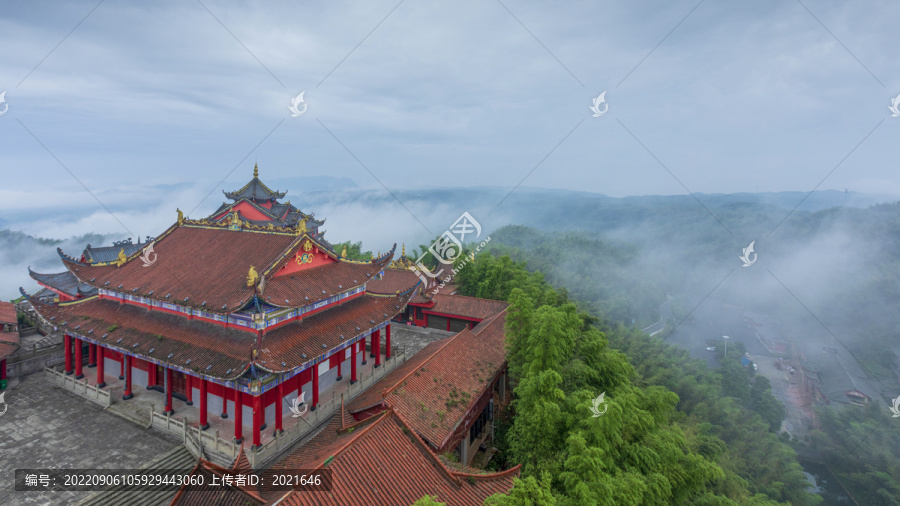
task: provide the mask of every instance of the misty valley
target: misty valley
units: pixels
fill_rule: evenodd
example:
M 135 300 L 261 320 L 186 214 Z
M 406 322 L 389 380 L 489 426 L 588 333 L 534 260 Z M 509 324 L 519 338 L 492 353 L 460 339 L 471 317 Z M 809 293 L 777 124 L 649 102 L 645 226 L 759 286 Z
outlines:
M 478 205 L 498 192 L 485 187 L 458 198 L 487 224 L 489 240 L 475 256 L 476 244 L 467 245 L 450 288 L 460 295 L 507 301 L 506 344 L 514 399 L 509 411 L 496 423 L 496 454 L 484 469 L 497 472 L 521 464 L 522 474 L 510 492 L 490 497 L 486 504 L 525 504 L 524 498 L 544 497 L 536 504 L 652 504 L 664 497 L 673 504 L 900 504 L 900 437 L 888 406 L 900 394 L 899 291 L 900 204 L 873 204 L 857 194 L 852 205 L 839 192 L 816 193 L 803 208 L 792 209 L 793 195 L 701 195 L 704 206 L 683 197 L 634 197 L 619 199 L 584 193 L 526 190 L 492 214 Z M 42 239 L 6 229 L 0 233 L 0 251 L 7 269 L 21 269 L 23 257 L 52 264 L 58 247 L 71 251 L 86 243 L 108 245 L 121 237 L 94 234 L 64 239 Z M 362 232 L 333 247 L 362 262 L 377 255 L 378 234 Z M 429 251 L 430 238 L 418 234 L 404 248 L 410 262 L 418 260 L 437 271 L 438 261 Z M 360 195 L 319 193 L 306 195 L 324 209 L 339 208 Z M 437 193 L 402 194 L 414 209 L 426 209 Z M 597 424 L 586 413 L 599 393 L 609 407 Z M 384 196 L 369 196 L 364 200 L 371 211 L 392 205 Z

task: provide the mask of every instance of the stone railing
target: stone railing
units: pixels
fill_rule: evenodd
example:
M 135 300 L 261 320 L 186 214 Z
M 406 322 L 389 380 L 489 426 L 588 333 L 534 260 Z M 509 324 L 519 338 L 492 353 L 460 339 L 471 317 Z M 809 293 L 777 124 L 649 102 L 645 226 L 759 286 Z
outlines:
M 323 422 L 340 409 L 342 397 L 345 403 L 357 396 L 407 359 L 405 348 L 401 353 L 382 363 L 382 367 L 375 369 L 368 375 L 361 375 L 358 382 L 353 385 L 348 385 L 347 389 L 338 396 L 335 390 L 330 400 L 320 402 L 316 410 L 308 413 L 305 417 L 301 417 L 297 424 L 285 430 L 258 448 L 245 452 L 252 468 L 257 469 L 271 463 L 284 451 L 291 447 L 298 441 L 310 433 Z
M 241 447 L 232 441 L 226 441 L 220 438 L 218 430 L 210 433 L 202 431 L 198 428 L 193 428 L 183 419 L 179 420 L 168 415 L 151 411 L 150 426 L 157 428 L 180 437 L 187 448 L 198 458 L 204 454 L 204 450 L 225 456 L 233 461 L 237 456 Z M 205 458 L 210 457 L 206 454 Z
M 89 384 L 85 381 L 76 380 L 74 375 L 67 375 L 60 371 L 45 366 L 44 371 L 44 378 L 49 381 L 65 388 L 89 400 L 96 402 L 106 408 L 112 404 L 111 395 L 109 392 Z

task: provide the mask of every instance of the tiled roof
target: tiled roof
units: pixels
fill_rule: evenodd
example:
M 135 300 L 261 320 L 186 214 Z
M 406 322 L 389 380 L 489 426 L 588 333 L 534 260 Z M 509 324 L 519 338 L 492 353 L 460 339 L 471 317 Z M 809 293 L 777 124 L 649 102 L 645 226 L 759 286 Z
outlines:
M 242 202 L 245 202 L 262 214 L 269 218 L 265 220 L 259 220 L 249 219 L 245 216 L 241 215 L 241 219 L 245 222 L 257 225 L 267 225 L 271 222 L 277 226 L 294 226 L 301 220 L 306 222 L 305 224 L 308 230 L 315 231 L 324 224 L 324 220 L 317 220 L 297 209 L 289 203 L 275 203 L 269 208 L 260 205 L 253 201 L 246 198 L 243 198 L 229 204 L 224 203 L 206 219 L 215 222 L 219 222 L 231 220 L 231 210 Z M 221 216 L 217 219 L 213 217 Z
M 47 301 L 51 301 L 57 298 L 58 294 L 52 290 L 47 288 L 43 288 L 34 294 L 34 298 L 41 300 Z
M 391 410 L 365 421 L 372 421 L 351 432 L 325 436 L 331 439 L 327 447 L 331 452 L 318 452 L 315 468 L 323 467 L 332 471 L 332 491 L 300 491 L 287 493 L 280 504 L 287 505 L 410 505 L 425 495 L 431 495 L 439 502 L 452 505 L 481 504 L 490 495 L 509 492 L 520 467 L 499 473 L 489 474 L 467 474 L 450 471 L 407 426 L 401 417 Z M 328 454 L 331 460 L 319 461 L 322 454 Z M 294 454 L 305 452 L 305 446 L 295 450 Z
M 407 302 L 409 294 L 397 296 L 379 296 L 363 295 L 335 307 L 268 332 L 263 336 L 261 350 L 257 359 L 257 367 L 274 372 L 284 372 L 299 366 L 358 335 L 370 333 L 376 325 L 389 320 L 399 313 Z
M 29 272 L 30 276 L 42 285 L 54 288 L 73 297 L 80 295 L 86 297 L 95 295 L 98 291 L 97 289 L 88 284 L 79 282 L 77 278 L 69 271 L 65 271 L 60 273 L 48 274 L 39 273 L 32 271 L 29 267 Z
M 239 377 L 250 365 L 251 350 L 256 346 L 256 334 L 159 311 L 148 311 L 143 307 L 96 298 L 58 305 L 48 304 L 29 298 L 36 311 L 53 325 L 103 343 L 114 349 L 191 370 L 202 376 L 229 380 Z M 373 327 L 372 321 L 380 323 L 396 315 L 406 302 L 408 295 L 391 297 L 364 295 L 299 321 L 293 322 L 268 332 L 262 337 L 255 367 L 268 371 L 285 372 L 306 365 L 327 351 Z
M 409 270 L 385 269 L 383 278 L 379 280 L 372 280 L 367 285 L 367 291 L 372 293 L 389 294 L 393 294 L 399 292 L 404 292 L 420 282 L 418 276 L 413 272 Z
M 205 485 L 182 486 L 170 504 L 174 506 L 247 506 L 263 505 L 265 501 L 253 487 L 240 487 L 226 484 L 212 485 L 214 477 L 221 483 L 225 469 L 205 460 L 200 460 L 190 474 L 192 476 L 202 476 Z
M 283 198 L 287 192 L 280 192 L 271 189 L 261 182 L 258 177 L 255 177 L 239 190 L 232 192 L 223 192 L 227 198 L 234 200 L 239 200 L 243 198 L 261 200 L 270 200 Z
M 152 241 L 133 243 L 129 240 L 115 243 L 111 246 L 97 247 L 92 247 L 89 243 L 83 252 L 86 262 L 91 263 L 97 263 L 115 261 L 120 251 L 124 249 L 125 256 L 129 256 L 146 247 Z
M 139 257 L 132 258 L 120 268 L 114 265 L 98 266 L 85 265 L 63 258 L 64 262 L 71 272 L 83 282 L 99 288 L 103 288 L 222 313 L 241 309 L 254 294 L 254 288 L 245 286 L 250 265 L 261 272 L 291 246 L 299 237 L 287 235 L 180 226 L 155 243 L 156 262 L 145 268 Z
M 302 306 L 324 299 L 365 284 L 388 263 L 390 257 L 386 256 L 375 263 L 354 263 L 341 261 L 299 271 L 295 273 L 275 277 L 267 278 L 262 300 L 276 306 Z
M 270 267 L 275 268 L 291 260 L 289 253 L 307 239 L 303 236 L 189 226 L 178 226 L 155 243 L 154 250 L 156 257 L 154 263 L 146 267 L 140 257 L 131 258 L 123 265 L 85 265 L 64 257 L 63 262 L 77 278 L 90 286 L 219 313 L 227 313 L 243 308 L 255 294 L 255 289 L 246 285 L 250 265 L 261 275 Z M 356 263 L 341 261 L 333 264 L 310 268 L 291 275 L 267 278 L 263 299 L 276 307 L 303 307 L 363 284 L 389 262 L 389 255 L 371 263 Z
M 349 403 L 346 408 L 348 412 L 355 413 L 369 408 L 381 403 L 384 399 L 382 393 L 385 390 L 396 384 L 400 380 L 419 367 L 439 349 L 452 338 L 447 337 L 430 343 L 416 353 L 383 377 L 375 384 L 360 394 Z
M 414 295 L 411 299 L 410 302 L 414 304 L 427 305 L 433 304 L 429 294 L 427 294 L 427 290 L 421 285 L 416 288 Z
M 0 301 L 0 323 L 17 323 L 17 316 L 16 312 L 15 305 L 9 302 Z
M 452 337 L 420 367 L 401 379 L 387 392 L 386 403 L 404 417 L 416 431 L 432 444 L 435 449 L 443 449 L 459 425 L 465 421 L 464 417 L 472 415 L 471 409 L 482 393 L 504 367 L 506 354 L 504 339 L 505 310 L 476 333 L 467 329 Z
M 10 356 L 19 349 L 19 332 L 0 332 L 0 361 Z
M 14 304 L 7 302 L 0 302 L 0 360 L 7 358 L 18 350 L 20 346 L 20 335 L 18 331 L 6 332 L 2 328 L 2 323 L 17 324 L 17 318 Z
M 209 377 L 228 379 L 238 378 L 249 365 L 251 352 L 257 337 L 251 333 L 218 325 L 185 318 L 181 316 L 157 311 L 151 312 L 138 306 L 93 298 L 80 302 L 52 305 L 31 300 L 34 309 L 52 325 L 98 341 L 112 349 L 150 358 L 192 370 Z
M 507 307 L 508 303 L 502 301 L 458 295 L 451 295 L 440 292 L 432 296 L 435 306 L 427 309 L 427 311 L 448 314 L 477 319 L 483 319 L 495 314 Z
M 353 439 L 353 433 L 362 429 L 378 419 L 374 417 L 358 422 L 354 421 L 347 411 L 343 410 L 333 415 L 328 421 L 323 429 L 314 437 L 273 465 L 273 469 L 318 469 L 326 459 L 334 454 L 350 440 Z M 347 430 L 352 427 L 353 431 Z

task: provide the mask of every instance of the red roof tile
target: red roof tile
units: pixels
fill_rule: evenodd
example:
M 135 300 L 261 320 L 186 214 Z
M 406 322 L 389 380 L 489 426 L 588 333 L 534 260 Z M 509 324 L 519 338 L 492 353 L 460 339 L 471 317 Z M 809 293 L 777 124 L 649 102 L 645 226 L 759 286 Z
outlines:
M 368 283 L 374 283 L 369 279 L 382 270 L 389 260 L 389 256 L 372 263 L 354 263 L 341 261 L 303 270 L 293 273 L 267 279 L 262 299 L 266 302 L 275 306 L 292 307 L 307 305 Z
M 183 485 L 169 505 L 174 506 L 250 506 L 261 505 L 265 502 L 257 491 L 248 486 L 240 487 L 226 484 L 212 485 L 214 476 L 221 482 L 225 469 L 205 460 L 200 460 L 190 474 L 192 476 L 203 476 L 205 485 Z
M 414 272 L 409 270 L 385 269 L 383 278 L 379 280 L 372 280 L 367 285 L 367 291 L 372 293 L 387 294 L 401 293 L 406 291 L 421 281 Z
M 13 324 L 17 323 L 17 316 L 15 307 L 12 303 L 6 302 L 0 302 L 0 323 L 11 323 Z
M 251 351 L 255 346 L 257 338 L 254 333 L 196 320 L 189 320 L 181 316 L 91 297 L 76 302 L 53 305 L 30 299 L 36 311 L 51 324 L 71 333 L 95 340 L 113 349 L 175 366 L 183 370 L 192 370 L 203 376 L 224 379 L 234 379 L 250 366 Z M 313 360 L 344 342 L 391 318 L 400 312 L 408 299 L 408 294 L 401 296 L 376 296 L 364 295 L 298 321 L 292 322 L 264 334 L 255 364 L 260 369 L 275 372 L 286 372 L 311 364 Z
M 384 399 L 383 392 L 396 384 L 400 380 L 419 367 L 433 355 L 438 350 L 448 342 L 450 337 L 443 339 L 431 342 L 383 377 L 375 384 L 370 387 L 351 401 L 347 406 L 347 410 L 351 413 L 356 413 L 374 406 L 381 403 Z
M 440 292 L 432 296 L 432 301 L 436 302 L 433 307 L 426 309 L 426 311 L 438 313 L 455 315 L 470 318 L 479 319 L 483 319 L 495 314 L 509 306 L 507 302 L 459 295 L 451 295 Z
M 431 495 L 441 502 L 454 505 L 467 504 L 481 504 L 489 495 L 508 492 L 520 470 L 518 466 L 508 471 L 492 474 L 464 474 L 449 470 L 407 426 L 401 417 L 391 410 L 366 420 L 373 420 L 361 428 L 335 436 L 328 448 L 334 448 L 326 467 L 323 460 L 318 466 L 331 470 L 333 488 L 329 491 L 287 492 L 280 504 L 287 505 L 409 505 L 425 495 Z M 293 454 L 303 453 L 306 447 L 300 447 Z
M 253 265 L 260 274 L 302 237 L 289 235 L 187 226 L 177 226 L 154 243 L 156 261 L 146 268 L 137 254 L 121 267 L 114 265 L 85 265 L 63 258 L 65 265 L 81 281 L 93 286 L 194 307 L 202 307 L 207 311 L 228 312 L 241 308 L 254 294 L 254 288 L 246 285 L 249 268 Z
M 476 402 L 505 366 L 506 351 L 504 341 L 505 309 L 476 333 L 467 329 L 454 336 L 417 369 L 398 381 L 387 393 L 386 403 L 409 422 L 410 426 L 430 442 L 436 450 L 443 450 L 458 427 L 468 422 L 464 418 L 473 415 L 472 410 Z

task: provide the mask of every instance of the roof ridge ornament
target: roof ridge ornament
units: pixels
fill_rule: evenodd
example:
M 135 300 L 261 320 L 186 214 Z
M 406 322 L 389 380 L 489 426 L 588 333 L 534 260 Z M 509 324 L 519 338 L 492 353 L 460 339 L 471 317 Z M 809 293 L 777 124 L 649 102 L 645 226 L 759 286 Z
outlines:
M 255 163 L 254 166 L 254 172 L 253 174 L 254 178 L 258 178 L 258 164 Z
M 242 221 L 238 211 L 234 210 L 231 215 L 231 218 L 228 223 L 229 228 L 236 230 L 240 230 L 242 227 Z
M 247 283 L 247 287 L 254 287 L 257 283 L 259 276 L 253 265 L 251 265 L 248 272 Z
M 177 216 L 177 222 L 179 226 L 182 226 L 184 222 L 184 218 L 183 213 L 180 209 L 181 208 L 176 208 Z
M 127 262 L 127 258 L 124 252 L 124 248 L 121 248 L 117 256 L 117 260 L 115 262 L 116 267 L 120 267 L 126 263 Z

